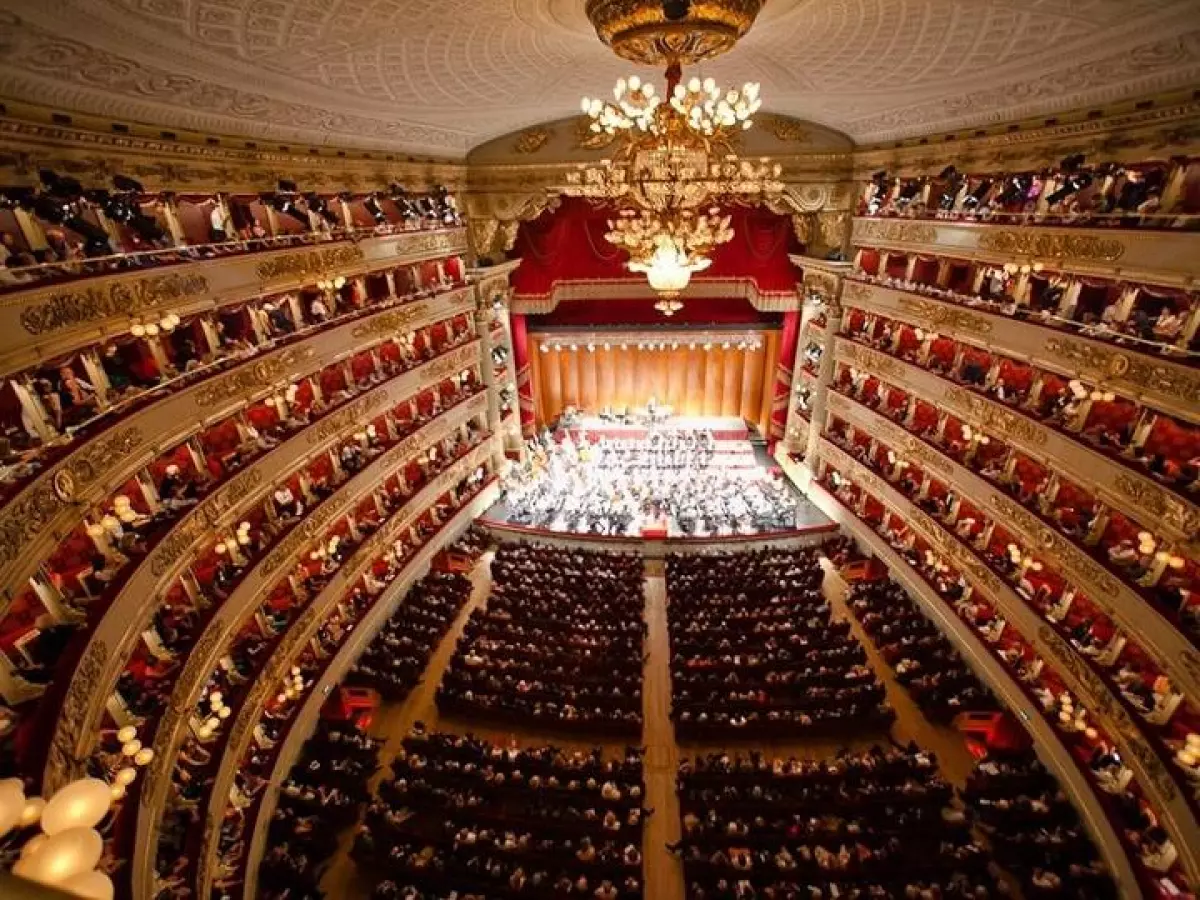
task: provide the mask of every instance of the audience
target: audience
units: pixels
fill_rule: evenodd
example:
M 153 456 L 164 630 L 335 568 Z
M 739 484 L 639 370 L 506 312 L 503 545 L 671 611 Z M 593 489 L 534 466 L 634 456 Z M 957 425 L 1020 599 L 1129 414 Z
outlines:
M 474 610 L 437 696 L 441 711 L 565 731 L 620 735 L 640 733 L 642 718 L 643 569 L 641 555 L 607 553 L 516 543 L 501 545 L 492 563 L 492 590 L 485 609 Z
M 730 737 L 759 738 L 887 729 L 894 715 L 885 702 L 883 688 L 867 664 L 864 650 L 850 634 L 849 623 L 832 621 L 829 605 L 820 592 L 823 575 L 814 549 L 762 549 L 734 554 L 667 557 L 666 572 L 673 694 L 672 717 L 679 740 L 724 739 Z
M 382 877 L 373 895 L 378 900 L 432 900 L 436 898 L 548 896 L 611 900 L 643 897 L 641 862 L 642 822 L 652 811 L 644 808 L 641 752 L 627 747 L 622 758 L 606 761 L 600 750 L 568 752 L 552 746 L 525 749 L 488 743 L 473 737 L 427 732 L 419 722 L 392 764 L 393 777 L 381 787 L 356 838 L 352 853 L 357 863 Z

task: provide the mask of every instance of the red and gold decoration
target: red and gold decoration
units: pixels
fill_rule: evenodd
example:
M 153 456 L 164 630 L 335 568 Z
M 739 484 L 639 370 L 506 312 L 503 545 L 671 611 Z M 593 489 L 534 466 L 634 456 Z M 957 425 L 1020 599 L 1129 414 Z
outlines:
M 592 3 L 587 9 L 601 36 L 618 54 L 640 62 L 667 62 L 665 97 L 659 95 L 654 85 L 636 75 L 618 81 L 611 101 L 585 97 L 581 103 L 592 134 L 613 139 L 617 147 L 612 157 L 568 173 L 564 192 L 619 211 L 610 222 L 606 240 L 628 253 L 628 270 L 643 274 L 662 300 L 655 307 L 668 316 L 682 308 L 678 298 L 694 274 L 710 267 L 712 249 L 733 239 L 730 216 L 721 211 L 732 205 L 755 205 L 782 193 L 781 167 L 767 159 L 749 160 L 738 157 L 734 142 L 739 132 L 752 127 L 752 118 L 762 105 L 757 82 L 725 91 L 711 78 L 682 80 L 682 63 L 710 58 L 728 49 L 751 25 L 762 3 L 693 3 L 684 18 L 667 21 L 661 3 Z

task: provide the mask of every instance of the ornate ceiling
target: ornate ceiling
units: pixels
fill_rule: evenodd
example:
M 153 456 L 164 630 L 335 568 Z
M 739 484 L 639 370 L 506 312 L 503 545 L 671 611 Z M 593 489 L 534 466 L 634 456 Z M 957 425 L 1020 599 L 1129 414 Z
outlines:
M 258 139 L 455 156 L 491 138 L 575 112 L 580 96 L 604 91 L 631 68 L 601 44 L 584 15 L 581 0 L 0 0 L 0 96 L 129 121 Z M 752 31 L 733 52 L 703 69 L 724 82 L 761 80 L 767 111 L 813 120 L 865 143 L 1010 120 L 1200 84 L 1200 0 L 769 0 Z

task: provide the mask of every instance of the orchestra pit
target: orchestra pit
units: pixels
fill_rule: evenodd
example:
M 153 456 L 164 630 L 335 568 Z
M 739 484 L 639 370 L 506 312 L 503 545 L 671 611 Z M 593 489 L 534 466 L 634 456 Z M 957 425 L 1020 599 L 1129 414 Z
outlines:
M 0 4 L 0 872 L 0 898 L 135 900 L 1196 900 L 1200 866 L 1200 0 L 59 0 Z

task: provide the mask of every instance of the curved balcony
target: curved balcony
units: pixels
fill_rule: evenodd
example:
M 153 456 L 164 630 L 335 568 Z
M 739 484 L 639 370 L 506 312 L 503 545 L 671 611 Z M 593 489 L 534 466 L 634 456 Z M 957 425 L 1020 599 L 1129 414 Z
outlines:
M 1008 522 L 1032 543 L 1052 552 L 1080 587 L 1103 599 L 1106 612 L 1147 633 L 1150 643 L 1159 647 L 1158 658 L 1173 660 L 1182 681 L 1198 697 L 1196 674 L 1200 672 L 1200 656 L 1193 647 L 1200 642 L 1200 632 L 1193 623 L 1196 613 L 1186 601 L 1200 584 L 1200 570 L 1192 560 L 1171 555 L 1169 543 L 1158 534 L 1158 522 L 1147 525 L 1098 501 L 1086 488 L 1014 449 L 988 428 L 975 429 L 966 422 L 872 375 L 856 387 L 847 370 L 842 370 L 830 395 L 828 408 L 935 471 L 957 483 L 963 495 Z M 1125 561 L 1135 542 L 1145 553 Z
M 0 372 L 6 374 L 73 350 L 80 345 L 118 338 L 139 321 L 156 321 L 171 313 L 182 317 L 221 310 L 225 306 L 258 295 L 290 289 L 318 279 L 349 278 L 378 269 L 406 266 L 428 259 L 466 253 L 466 230 L 454 229 L 409 232 L 279 250 L 263 247 L 263 252 L 233 257 L 216 255 L 212 258 L 178 262 L 168 274 L 154 268 L 92 277 L 63 286 L 12 289 L 0 301 Z
M 1196 810 L 1191 781 L 1200 777 L 1194 770 L 1179 765 L 1174 754 L 1182 747 L 1185 734 L 1198 731 L 1200 718 L 1194 705 L 1185 700 L 1185 693 L 1198 697 L 1193 689 L 1194 673 L 1185 660 L 1197 656 L 1166 623 L 1155 631 L 1149 610 L 1123 609 L 1115 618 L 1126 631 L 1119 631 L 1101 609 L 1109 610 L 1112 598 L 1104 595 L 1085 595 L 1069 587 L 1059 571 L 1059 557 L 1039 543 L 1027 541 L 1015 526 L 1009 530 L 987 515 L 996 498 L 979 506 L 955 493 L 972 481 L 961 468 L 951 463 L 949 481 L 931 478 L 919 466 L 900 456 L 905 453 L 874 441 L 871 451 L 863 452 L 863 443 L 830 434 L 826 438 L 855 457 L 863 457 L 865 464 L 940 524 L 948 538 L 977 554 L 994 574 L 1009 585 L 1034 614 L 1044 619 L 1087 665 L 1111 695 L 1115 696 L 1180 785 L 1181 792 Z M 1183 643 L 1184 662 L 1175 655 L 1155 655 L 1178 650 Z M 1091 602 L 1090 596 L 1104 597 L 1103 601 Z M 1170 672 L 1175 685 L 1162 672 Z M 1172 736 L 1178 746 L 1167 745 Z
M 290 700 L 282 710 L 276 708 L 279 699 L 267 700 L 260 713 L 265 716 L 270 708 L 272 720 L 278 733 L 271 747 L 262 746 L 257 737 L 252 737 L 240 759 L 233 760 L 239 774 L 252 773 L 265 784 L 245 814 L 243 833 L 251 835 L 240 861 L 227 863 L 219 841 L 216 850 L 222 868 L 234 868 L 235 880 L 244 879 L 248 896 L 252 895 L 259 861 L 268 837 L 266 824 L 270 822 L 278 795 L 276 787 L 284 781 L 329 694 L 342 680 L 346 671 L 384 624 L 393 616 L 408 589 L 423 575 L 438 552 L 450 545 L 493 500 L 496 492 L 493 479 L 476 486 L 448 506 L 450 511 L 416 555 L 397 570 L 384 592 L 336 642 L 329 642 L 330 655 L 307 668 L 299 662 L 308 686 L 304 693 Z
M 951 596 L 959 610 L 1008 665 L 1020 667 L 1014 674 L 1019 683 L 1036 686 L 1029 697 L 1058 723 L 1058 731 L 1066 738 L 1080 767 L 1086 765 L 1097 745 L 1116 746 L 1143 796 L 1172 835 L 1182 867 L 1194 881 L 1197 870 L 1193 835 L 1196 827 L 1193 807 L 1153 748 L 1146 743 L 1125 710 L 1068 644 L 1034 614 L 1012 589 L 976 556 L 973 550 L 946 536 L 941 526 L 834 444 L 821 440 L 821 462 L 842 475 L 827 484 L 828 495 L 871 528 L 892 537 L 914 567 L 925 567 L 922 576 L 942 594 Z M 1076 707 L 1071 695 L 1081 698 L 1085 705 Z M 1142 873 L 1143 880 L 1156 877 L 1156 873 Z M 1047 667 L 1046 660 L 1055 661 L 1056 668 Z M 1126 781 L 1115 794 L 1131 785 Z
M 357 545 L 305 604 L 303 613 L 270 643 L 238 685 L 225 692 L 236 715 L 230 727 L 221 731 L 212 746 L 205 770 L 216 776 L 201 803 L 203 820 L 218 823 L 215 833 L 206 827 L 193 868 L 201 879 L 211 876 L 211 860 L 237 766 L 243 758 L 264 703 L 278 691 L 278 681 L 320 627 L 336 603 L 354 589 L 361 578 L 375 583 L 373 568 L 397 552 L 391 544 L 416 528 L 440 495 L 466 480 L 492 457 L 491 437 L 449 465 L 381 523 L 371 536 Z M 149 771 L 144 790 L 148 792 L 138 818 L 137 851 L 134 860 L 134 889 L 138 890 L 137 878 L 147 876 L 160 817 L 166 811 L 164 803 L 172 781 L 170 765 L 186 766 L 178 754 L 184 734 L 192 727 L 183 719 L 192 710 L 189 704 L 180 715 L 169 715 L 158 728 L 166 749 L 170 748 L 166 763 Z M 436 528 L 430 524 L 426 535 L 412 534 L 405 541 L 404 553 L 412 554 Z M 367 594 L 381 593 L 368 584 Z M 196 686 L 203 689 L 207 679 Z M 199 892 L 207 894 L 207 885 Z
M 1166 459 L 1166 451 L 1190 464 L 1188 451 L 1177 446 L 1176 440 L 1191 441 L 1193 433 L 1155 416 L 1138 421 L 1134 404 L 1084 388 L 1081 399 L 1068 382 L 1049 372 L 1039 379 L 1036 391 L 1030 381 L 1019 389 L 1008 388 L 1005 374 L 997 367 L 994 378 L 986 365 L 980 374 L 978 364 L 984 357 L 1000 367 L 1004 362 L 971 347 L 960 355 L 954 341 L 938 337 L 936 368 L 951 373 L 968 364 L 979 378 L 959 381 L 905 360 L 903 353 L 877 349 L 848 337 L 837 338 L 837 359 L 883 378 L 949 410 L 984 432 L 999 434 L 1006 441 L 1062 472 L 1088 473 L 1088 488 L 1115 508 L 1125 510 L 1145 521 L 1156 521 L 1164 534 L 1186 545 L 1193 542 L 1200 519 L 1200 509 L 1189 496 L 1182 464 L 1169 485 L 1157 479 L 1151 467 Z M 1131 433 L 1130 443 L 1147 463 L 1141 466 L 1127 456 L 1107 449 L 1099 442 L 1122 432 L 1107 414 L 1108 405 Z M 1056 413 L 1041 419 L 1022 403 L 1023 399 Z M 1077 439 L 1085 427 L 1094 435 L 1095 443 L 1085 443 Z M 999 388 L 1011 403 L 991 399 L 991 392 Z M 914 358 L 920 358 L 917 346 L 911 348 Z M 1022 364 L 1019 368 L 1027 373 L 1032 369 Z
M 1104 277 L 1188 289 L 1194 284 L 1196 273 L 1194 260 L 1200 256 L 1200 231 L 1125 230 L 1051 225 L 1007 224 L 985 224 L 939 220 L 855 217 L 851 237 L 854 246 L 951 257 L 1001 267 L 1007 264 L 1042 264 L 1048 268 L 1073 275 Z
M 1185 421 L 1200 422 L 1200 371 L 1191 360 L 1150 359 L 1128 347 L 1084 336 L 1064 336 L 1061 329 L 1044 325 L 1034 318 L 1016 318 L 986 307 L 971 307 L 969 311 L 960 304 L 914 292 L 848 278 L 841 299 L 845 307 L 902 322 L 934 334 L 945 333 L 965 344 L 999 351 L 1012 358 L 1072 378 L 1086 380 L 1133 399 L 1147 407 L 1162 410 Z
M 858 214 L 881 219 L 945 220 L 1023 226 L 1055 226 L 1078 228 L 1161 230 L 1200 230 L 1200 211 L 1186 184 L 1200 172 L 1200 160 L 1184 158 L 1145 161 L 1129 164 L 1110 163 L 1094 166 L 1080 153 L 1047 170 L 1019 172 L 961 173 L 951 165 L 936 176 L 888 179 L 886 172 L 878 173 L 864 189 L 858 205 Z
M 332 448 L 366 444 L 374 460 L 352 480 L 357 484 L 372 484 L 437 440 L 486 411 L 487 397 L 476 388 L 473 392 L 463 385 L 462 394 L 435 419 L 417 427 L 430 408 L 417 402 L 416 415 L 402 422 L 388 417 L 387 410 L 416 403 L 445 372 L 478 365 L 473 345 L 453 351 L 399 377 L 342 412 L 339 429 L 324 429 L 324 436 L 305 433 L 281 445 L 225 487 L 194 507 L 172 532 L 125 581 L 82 652 L 67 654 L 67 660 L 83 660 L 76 671 L 88 671 L 89 677 L 41 701 L 42 710 L 58 712 L 47 776 L 52 783 L 62 777 L 62 768 L 77 766 L 91 755 L 90 737 L 99 731 L 112 693 L 140 638 L 156 626 L 162 608 L 144 603 L 147 596 L 172 598 L 202 593 L 225 562 L 211 548 L 239 544 L 234 534 L 235 522 L 253 523 L 254 551 L 243 550 L 242 570 L 288 542 L 292 534 L 306 535 L 305 522 L 278 508 L 277 495 L 281 487 L 310 506 L 313 514 L 324 509 L 319 497 L 350 482 L 350 475 L 330 456 Z M 188 640 L 183 646 L 160 640 L 146 648 L 154 658 L 176 658 L 194 651 L 210 618 L 225 613 L 225 605 L 214 604 L 189 618 Z M 365 429 L 374 427 L 379 438 L 364 441 Z
M 419 301 L 394 308 L 357 315 L 304 341 L 239 364 L 217 376 L 171 394 L 121 419 L 38 476 L 0 510 L 0 575 L 6 584 L 22 584 L 52 551 L 54 543 L 82 521 L 84 511 L 99 504 L 105 496 L 115 493 L 160 454 L 161 448 L 182 445 L 207 427 L 276 393 L 280 384 L 341 364 L 347 356 L 388 340 L 401 329 L 414 330 L 470 312 L 474 305 L 470 289 L 459 289 L 429 301 Z

